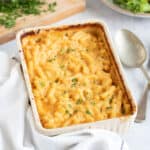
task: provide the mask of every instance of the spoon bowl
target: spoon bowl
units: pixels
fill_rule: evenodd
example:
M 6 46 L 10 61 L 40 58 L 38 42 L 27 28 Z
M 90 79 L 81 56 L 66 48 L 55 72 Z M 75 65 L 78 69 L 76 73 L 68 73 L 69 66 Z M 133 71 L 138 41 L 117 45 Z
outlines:
M 115 41 L 120 58 L 123 64 L 128 67 L 141 67 L 141 65 L 145 62 L 147 55 L 145 48 L 142 42 L 131 32 L 125 29 L 121 29 L 123 30 L 118 31 L 116 35 Z

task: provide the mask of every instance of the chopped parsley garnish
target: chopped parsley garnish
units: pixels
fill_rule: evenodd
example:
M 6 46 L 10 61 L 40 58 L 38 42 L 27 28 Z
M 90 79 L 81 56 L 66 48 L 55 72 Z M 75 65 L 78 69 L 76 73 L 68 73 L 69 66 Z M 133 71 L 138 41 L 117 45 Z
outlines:
M 44 82 L 40 82 L 40 86 L 43 87 L 45 87 L 45 83 Z
M 112 96 L 109 100 L 110 105 L 111 104 L 113 100 L 113 98 Z
M 76 85 L 78 81 L 78 79 L 77 78 L 73 78 L 72 81 L 72 86 L 76 86 Z
M 94 107 L 96 104 L 96 102 L 92 101 L 91 103 Z
M 65 110 L 65 113 L 70 114 L 69 110 Z
M 87 91 L 86 90 L 85 95 L 87 100 L 90 100 L 91 98 L 91 94 Z
M 72 108 L 72 105 L 70 104 L 67 105 L 69 106 L 67 107 Z
M 97 84 L 97 82 L 94 78 L 93 83 L 96 84 Z
M 83 101 L 81 98 L 77 100 L 76 103 L 77 105 L 82 103 Z
M 75 51 L 75 49 L 69 48 L 65 49 L 62 49 L 60 52 L 61 56 L 62 55 L 66 53 L 69 53 Z
M 72 116 L 72 113 L 68 112 L 70 111 L 66 109 L 65 112 L 67 114 L 70 116 Z
M 60 67 L 62 70 L 65 66 L 64 65 L 60 65 Z
M 6 26 L 4 27 L 6 28 L 10 28 L 15 25 L 15 18 L 17 17 L 7 16 L 0 16 L 0 25 Z
M 48 62 L 52 62 L 56 60 L 56 55 L 55 57 L 47 60 Z
M 109 106 L 105 108 L 108 110 L 109 109 L 113 109 L 111 108 L 113 107 Z
M 73 52 L 71 51 L 76 51 L 74 49 L 70 48 L 69 48 L 65 51 L 68 53 Z
M 22 16 L 33 14 L 34 15 L 38 15 L 42 13 L 42 12 L 46 12 L 49 11 L 54 12 L 57 4 L 58 3 L 54 2 L 48 3 L 48 6 L 46 9 L 41 6 L 43 6 L 47 4 L 47 2 L 45 2 L 41 0 L 7 0 L 9 1 L 4 0 L 2 1 L 0 1 L 0 25 L 4 26 L 6 28 L 10 28 L 14 26 L 15 26 L 17 18 L 21 17 Z
M 65 49 L 61 49 L 60 52 L 61 55 L 65 54 L 66 50 Z
M 86 110 L 86 114 L 91 115 L 91 112 L 88 110 Z
M 55 7 L 56 9 L 57 3 L 55 2 L 51 3 L 48 5 L 48 10 L 52 12 L 55 12 Z
M 63 91 L 63 94 L 66 94 L 67 92 L 68 91 Z
M 79 80 L 77 78 L 73 78 L 72 81 L 73 82 L 77 82 Z

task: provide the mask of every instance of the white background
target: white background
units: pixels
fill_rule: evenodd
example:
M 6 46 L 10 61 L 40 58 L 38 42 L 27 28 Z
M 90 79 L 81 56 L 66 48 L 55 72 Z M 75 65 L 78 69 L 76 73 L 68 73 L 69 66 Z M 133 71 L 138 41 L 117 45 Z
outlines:
M 149 58 L 150 40 L 150 19 L 139 18 L 135 18 L 119 14 L 108 8 L 102 4 L 100 0 L 87 0 L 87 8 L 84 12 L 71 17 L 59 22 L 59 24 L 64 23 L 72 22 L 71 23 L 82 20 L 95 18 L 104 20 L 107 24 L 110 30 L 111 35 L 113 40 L 118 29 L 124 28 L 128 29 L 132 31 L 141 38 L 147 50 L 148 57 L 145 66 L 149 71 L 150 74 L 150 62 Z M 136 122 L 134 125 L 130 130 L 125 137 L 126 140 L 131 150 L 149 150 L 150 148 L 150 102 L 148 102 L 147 109 L 147 117 L 145 122 L 137 124 Z M 146 81 L 143 75 L 140 71 L 139 69 L 133 69 L 125 68 L 124 66 L 125 75 L 128 85 L 131 91 L 133 96 L 137 102 L 139 101 L 142 94 L 145 86 L 146 86 Z M 0 45 L 0 50 L 7 52 L 10 56 L 12 56 L 16 54 L 17 49 L 16 45 L 16 41 L 12 41 L 6 44 Z M 150 100 L 150 96 L 149 94 L 149 98 Z

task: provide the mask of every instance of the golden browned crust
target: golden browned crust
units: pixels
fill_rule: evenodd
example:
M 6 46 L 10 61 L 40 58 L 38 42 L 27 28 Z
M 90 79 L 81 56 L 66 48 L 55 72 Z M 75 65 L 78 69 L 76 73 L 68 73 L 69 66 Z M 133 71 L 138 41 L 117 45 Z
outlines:
M 34 31 L 27 32 L 22 35 L 21 38 L 21 42 L 26 36 L 30 35 L 34 35 L 38 34 L 41 30 L 43 31 L 43 30 L 47 31 L 54 30 L 60 31 L 67 30 L 78 29 L 82 29 L 87 27 L 92 28 L 104 30 L 103 31 L 105 39 L 106 42 L 108 47 L 108 51 L 107 51 L 110 58 L 110 59 L 112 66 L 113 69 L 111 71 L 112 74 L 115 79 L 114 83 L 112 84 L 116 85 L 114 84 L 119 84 L 121 88 L 124 91 L 125 95 L 123 96 L 127 97 L 128 100 L 132 108 L 131 111 L 131 113 L 127 115 L 135 114 L 133 113 L 136 111 L 136 107 L 130 92 L 129 91 L 126 86 L 120 70 L 116 60 L 115 61 L 115 57 L 112 51 L 112 49 L 110 43 L 108 39 L 105 31 L 103 26 L 98 23 L 89 23 L 85 24 L 80 24 L 76 25 L 64 26 L 58 28 L 56 27 L 57 28 L 48 29 L 38 29 L 38 30 L 34 32 Z

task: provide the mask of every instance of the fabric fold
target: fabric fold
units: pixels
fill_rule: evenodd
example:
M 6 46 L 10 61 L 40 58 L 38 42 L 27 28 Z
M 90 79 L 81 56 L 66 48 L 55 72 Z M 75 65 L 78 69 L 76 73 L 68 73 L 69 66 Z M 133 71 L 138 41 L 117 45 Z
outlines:
M 128 150 L 126 143 L 122 147 L 123 140 L 116 134 L 108 131 L 97 129 L 86 129 L 56 136 L 50 137 L 43 135 L 37 131 L 34 125 L 34 121 L 31 107 L 28 102 L 28 96 L 20 67 L 20 64 L 14 60 L 10 60 L 10 69 L 11 67 L 10 73 L 7 79 L 2 83 L 0 83 L 0 150 L 82 150 Z

